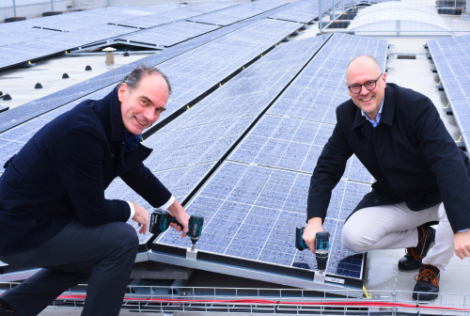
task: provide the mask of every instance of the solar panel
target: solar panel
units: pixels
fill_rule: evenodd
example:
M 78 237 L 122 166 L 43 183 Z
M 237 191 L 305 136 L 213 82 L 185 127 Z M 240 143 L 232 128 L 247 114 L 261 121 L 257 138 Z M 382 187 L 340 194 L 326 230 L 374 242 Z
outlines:
M 468 103 L 470 96 L 468 89 L 470 85 L 470 54 L 468 53 L 470 37 L 468 34 L 463 36 L 432 40 L 428 41 L 428 47 L 436 68 L 446 95 L 459 128 L 463 136 L 463 140 L 467 148 L 470 148 L 466 134 L 470 132 L 470 104 Z
M 198 251 L 226 257 L 228 262 L 232 259 L 248 260 L 259 264 L 257 269 L 263 269 L 268 265 L 275 265 L 287 269 L 299 269 L 316 270 L 316 264 L 312 253 L 307 251 L 300 252 L 295 249 L 295 227 L 305 226 L 305 207 L 310 179 L 308 175 L 299 173 L 231 162 L 225 162 L 195 196 L 186 208 L 188 214 L 204 214 L 205 223 L 202 234 L 197 244 Z M 344 220 L 358 201 L 358 196 L 369 192 L 370 185 L 341 181 L 333 193 L 337 208 L 337 213 L 333 213 L 325 219 L 324 229 L 330 232 L 330 257 L 326 273 L 344 278 L 362 279 L 364 255 L 350 252 L 341 245 L 341 230 Z M 162 250 L 162 245 L 186 249 L 192 245 L 188 238 L 181 239 L 175 231 L 168 231 L 157 238 L 152 247 L 156 251 Z
M 334 125 L 326 124 L 287 118 L 265 115 L 257 124 L 228 158 L 229 160 L 284 169 L 311 174 L 324 145 L 333 132 Z M 343 177 L 352 180 L 368 183 L 372 183 L 372 177 L 361 163 L 356 158 L 352 158 L 348 165 Z
M 204 14 L 210 12 L 217 11 L 223 9 L 232 7 L 237 6 L 237 4 L 228 2 L 220 2 L 211 2 L 195 6 L 187 6 L 178 10 L 174 10 L 169 12 L 155 14 L 144 17 L 133 18 L 128 20 L 120 21 L 116 24 L 120 25 L 141 28 L 148 28 L 176 21 L 187 19 Z
M 51 16 L 34 19 L 33 25 L 36 27 L 69 32 L 84 29 L 89 29 L 98 26 L 103 26 L 109 23 L 131 18 L 140 17 L 144 17 L 155 13 L 144 8 L 125 6 L 117 6 L 115 7 L 98 9 Z
M 191 19 L 193 21 L 204 23 L 217 25 L 221 25 L 225 26 L 248 18 L 273 9 L 281 6 L 287 4 L 284 2 L 273 0 L 260 0 L 262 1 L 251 2 L 244 4 L 238 6 L 234 8 L 223 10 L 214 13 L 208 14 Z
M 170 190 L 170 191 L 177 200 L 181 202 L 198 186 L 214 165 L 216 163 L 204 163 L 206 164 L 201 164 L 157 172 L 153 174 Z M 133 202 L 145 208 L 151 214 L 153 207 L 119 178 L 112 182 L 110 186 L 106 189 L 105 194 L 106 199 L 118 199 Z M 143 251 L 147 250 L 147 243 L 153 236 L 149 231 L 145 234 L 138 234 L 140 246 L 139 247 L 139 251 Z M 141 230 L 137 223 L 130 219 L 128 223 L 138 231 Z
M 297 6 L 283 11 L 270 17 L 276 19 L 301 23 L 308 23 L 312 21 L 319 16 L 318 12 L 319 6 L 317 0 L 308 0 L 304 1 L 299 1 Z
M 157 47 L 164 46 L 171 46 L 186 40 L 203 34 L 214 30 L 218 28 L 217 26 L 194 23 L 184 21 L 180 21 L 155 28 L 138 32 L 134 34 L 122 37 L 116 40 L 119 42 L 125 42 L 132 45 L 136 45 L 157 46 Z
M 349 99 L 347 87 L 345 83 L 345 73 L 350 60 L 359 55 L 366 54 L 375 57 L 379 62 L 385 72 L 385 66 L 387 46 L 386 41 L 381 40 L 360 38 L 348 35 L 339 34 L 335 34 L 325 46 L 305 68 L 293 83 L 269 110 L 269 114 L 333 124 L 337 123 L 335 112 L 337 106 Z

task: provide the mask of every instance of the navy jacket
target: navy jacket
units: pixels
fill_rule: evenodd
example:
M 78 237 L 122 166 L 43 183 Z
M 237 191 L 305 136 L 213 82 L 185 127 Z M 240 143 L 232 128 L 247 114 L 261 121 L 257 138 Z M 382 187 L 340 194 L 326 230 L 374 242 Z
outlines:
M 103 192 L 115 178 L 119 177 L 153 206 L 158 207 L 166 203 L 172 195 L 153 174 L 141 162 L 153 152 L 139 143 L 137 148 L 125 155 L 122 149 L 125 130 L 122 120 L 120 104 L 116 89 L 103 99 L 85 101 L 46 125 L 33 136 L 9 164 L 0 180 L 0 255 L 7 255 L 27 250 L 41 245 L 53 237 L 75 218 L 87 226 L 95 226 L 116 221 L 126 222 L 130 215 L 130 208 L 127 202 L 120 200 L 106 200 Z
M 374 129 L 351 99 L 337 107 L 337 123 L 332 135 L 324 148 L 312 175 L 308 198 L 307 215 L 308 219 L 314 217 L 324 218 L 330 201 L 332 189 L 336 186 L 344 172 L 347 160 L 354 153 L 376 180 L 370 193 L 366 194 L 355 210 L 373 206 L 387 205 L 404 202 L 413 211 L 423 210 L 443 201 L 451 226 L 455 232 L 461 229 L 470 228 L 470 182 L 468 170 L 470 166 L 468 157 L 458 148 L 446 129 L 435 107 L 427 97 L 410 89 L 406 89 L 394 84 L 387 84 L 382 114 L 380 124 Z

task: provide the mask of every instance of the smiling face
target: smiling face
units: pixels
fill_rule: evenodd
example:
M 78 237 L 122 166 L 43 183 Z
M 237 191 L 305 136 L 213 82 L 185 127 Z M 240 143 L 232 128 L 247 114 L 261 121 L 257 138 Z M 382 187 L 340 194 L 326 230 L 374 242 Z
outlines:
M 380 76 L 375 88 L 369 91 L 363 85 L 359 93 L 352 93 L 349 89 L 349 94 L 353 102 L 371 119 L 375 121 L 385 95 L 386 81 L 386 74 L 384 73 L 380 77 L 381 69 L 377 62 L 368 56 L 361 56 L 351 62 L 346 72 L 346 83 L 348 87 L 354 84 L 363 84 L 371 80 L 376 80 Z
M 121 106 L 122 120 L 127 131 L 135 135 L 142 134 L 143 131 L 157 121 L 162 112 L 166 110 L 166 106 L 169 96 L 169 90 L 166 82 L 159 74 L 151 74 L 144 77 L 133 90 L 125 82 L 118 88 L 118 96 Z

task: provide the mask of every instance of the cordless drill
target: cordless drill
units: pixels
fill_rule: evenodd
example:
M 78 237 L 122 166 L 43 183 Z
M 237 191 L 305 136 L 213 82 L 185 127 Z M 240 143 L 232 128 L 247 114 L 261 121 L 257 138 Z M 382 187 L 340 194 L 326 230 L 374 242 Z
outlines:
M 318 270 L 321 272 L 325 271 L 328 258 L 329 248 L 329 238 L 330 234 L 327 232 L 317 232 L 314 245 L 315 249 L 315 253 L 317 264 Z M 295 244 L 297 249 L 301 251 L 308 248 L 308 247 L 303 238 L 304 228 L 296 228 L 296 239 Z
M 175 223 L 183 229 L 183 227 L 175 218 L 170 215 L 168 211 L 164 211 L 157 209 L 151 214 L 150 223 L 150 227 L 149 231 L 154 234 L 158 235 L 168 229 L 171 223 Z M 204 219 L 203 215 L 191 215 L 190 217 L 188 226 L 189 230 L 188 235 L 192 242 L 191 250 L 194 251 L 195 245 L 199 238 L 202 233 L 202 230 Z

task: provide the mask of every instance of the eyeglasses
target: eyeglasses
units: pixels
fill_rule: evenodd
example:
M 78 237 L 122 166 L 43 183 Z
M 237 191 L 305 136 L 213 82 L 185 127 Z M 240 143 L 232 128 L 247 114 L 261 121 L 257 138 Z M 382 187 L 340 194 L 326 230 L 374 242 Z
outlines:
M 355 84 L 348 86 L 348 88 L 351 92 L 356 94 L 361 92 L 363 86 L 368 90 L 370 91 L 376 88 L 377 81 L 379 80 L 383 73 L 381 73 L 379 77 L 375 80 L 371 80 L 367 81 L 363 84 Z

